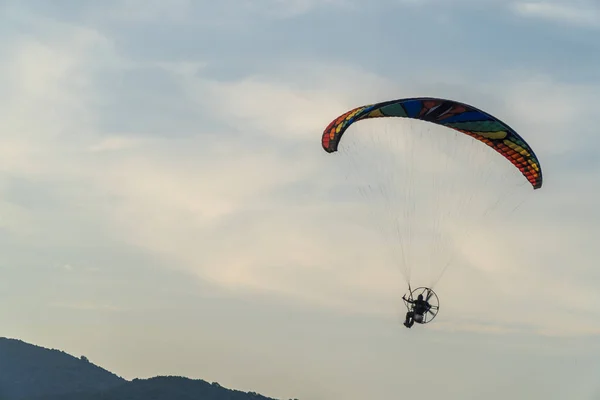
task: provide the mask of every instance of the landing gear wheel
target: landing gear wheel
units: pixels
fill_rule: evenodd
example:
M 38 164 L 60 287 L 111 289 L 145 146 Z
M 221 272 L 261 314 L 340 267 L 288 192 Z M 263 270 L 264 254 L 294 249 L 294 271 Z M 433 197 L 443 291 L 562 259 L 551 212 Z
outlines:
M 431 322 L 435 317 L 439 310 L 439 300 L 437 295 L 432 289 L 424 287 L 420 287 L 415 289 L 411 292 L 407 292 L 403 297 L 409 300 L 413 301 L 417 299 L 419 295 L 422 295 L 424 300 L 425 300 L 430 304 L 430 308 L 423 316 L 423 320 L 414 320 L 415 323 L 424 324 Z M 409 311 L 413 311 L 414 305 L 405 300 L 404 301 L 405 305 Z

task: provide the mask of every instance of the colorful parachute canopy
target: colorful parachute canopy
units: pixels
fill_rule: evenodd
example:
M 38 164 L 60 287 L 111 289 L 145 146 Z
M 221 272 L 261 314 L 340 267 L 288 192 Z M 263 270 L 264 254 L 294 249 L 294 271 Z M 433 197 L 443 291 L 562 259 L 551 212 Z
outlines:
M 341 115 L 330 123 L 323 133 L 322 144 L 324 150 L 330 153 L 336 151 L 341 138 L 348 127 L 357 121 L 373 118 L 390 117 L 403 117 L 426 121 L 448 127 L 468 135 L 490 146 L 516 166 L 536 190 L 542 186 L 542 173 L 539 161 L 531 148 L 522 137 L 506 124 L 494 117 L 472 106 L 450 100 L 434 98 L 409 98 L 389 101 L 358 107 Z

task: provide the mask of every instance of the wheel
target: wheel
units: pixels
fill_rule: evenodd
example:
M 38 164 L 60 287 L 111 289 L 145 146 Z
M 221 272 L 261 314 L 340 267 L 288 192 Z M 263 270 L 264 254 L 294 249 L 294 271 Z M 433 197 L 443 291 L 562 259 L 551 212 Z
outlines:
M 414 301 L 420 295 L 422 295 L 424 300 L 426 300 L 431 306 L 429 310 L 423 315 L 423 319 L 419 321 L 415 318 L 414 323 L 425 324 L 431 322 L 435 317 L 439 310 L 439 299 L 436 293 L 432 289 L 425 287 L 419 287 L 405 294 L 404 297 Z M 413 311 L 414 305 L 405 300 L 404 301 L 405 305 L 409 311 Z

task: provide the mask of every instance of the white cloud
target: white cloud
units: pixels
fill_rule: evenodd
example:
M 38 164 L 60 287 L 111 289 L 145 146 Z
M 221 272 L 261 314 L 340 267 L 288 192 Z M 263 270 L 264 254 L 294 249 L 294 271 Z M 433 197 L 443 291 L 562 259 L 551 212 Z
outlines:
M 600 9 L 597 4 L 587 1 L 574 1 L 542 1 L 516 2 L 511 5 L 513 11 L 520 15 L 527 17 L 539 18 L 561 22 L 564 22 L 569 24 L 587 27 L 600 27 Z
M 288 18 L 304 14 L 320 7 L 333 5 L 336 6 L 349 6 L 356 2 L 353 0 L 253 0 L 247 0 L 244 2 L 236 2 L 236 7 L 243 3 L 242 9 L 251 9 L 265 14 L 269 16 L 281 18 Z
M 159 0 L 117 0 L 110 3 L 102 3 L 101 7 L 96 7 L 89 14 L 95 18 L 102 17 L 118 21 L 164 23 L 171 23 L 175 22 L 179 24 L 196 23 L 200 20 L 208 26 L 235 26 L 234 21 L 240 24 L 248 22 L 246 18 L 239 18 L 243 16 L 264 16 L 272 18 L 291 18 L 308 13 L 316 9 L 326 6 L 346 7 L 356 3 L 355 0 L 223 0 L 217 3 L 207 0 L 192 1 L 188 0 L 174 0 L 167 3 Z
M 142 142 L 138 139 L 134 139 L 130 137 L 122 136 L 111 136 L 113 137 L 103 138 L 99 142 L 92 144 L 88 149 L 93 152 L 116 151 L 128 149 L 136 146 Z
M 337 68 L 325 65 L 298 65 L 291 66 L 282 64 L 284 71 L 268 76 L 254 76 L 231 82 L 209 81 L 205 79 L 182 75 L 182 84 L 192 100 L 197 102 L 199 106 L 209 109 L 228 123 L 243 131 L 255 131 L 282 139 L 304 139 L 319 143 L 320 135 L 324 128 L 335 116 L 367 99 L 373 100 L 392 90 L 388 81 L 369 73 L 341 66 Z M 356 82 L 351 87 L 347 82 Z
M 151 22 L 158 21 L 181 22 L 189 19 L 193 3 L 191 0 L 170 0 L 168 3 L 160 0 L 118 0 L 116 5 L 113 7 L 104 8 L 105 6 L 96 11 L 96 13 L 104 11 L 104 15 L 117 20 L 122 20 L 132 22 Z
M 72 303 L 54 302 L 47 305 L 51 308 L 57 308 L 73 310 L 89 312 L 91 311 L 110 312 L 122 312 L 127 310 L 120 307 L 115 306 L 107 304 L 83 303 Z

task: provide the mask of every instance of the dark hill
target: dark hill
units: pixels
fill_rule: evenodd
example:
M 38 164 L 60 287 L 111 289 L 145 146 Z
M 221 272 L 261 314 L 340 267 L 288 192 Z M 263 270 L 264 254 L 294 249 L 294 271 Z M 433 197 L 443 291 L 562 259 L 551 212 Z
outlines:
M 276 400 L 251 392 L 244 392 L 225 388 L 216 383 L 209 383 L 203 380 L 194 380 L 183 377 L 164 376 L 147 379 L 136 379 L 128 381 L 90 362 L 83 356 L 77 358 L 59 350 L 43 348 L 14 339 L 0 338 L 0 400 Z
M 248 393 L 224 388 L 216 383 L 211 384 L 203 380 L 194 380 L 182 377 L 163 376 L 144 380 L 135 379 L 120 386 L 106 391 L 86 393 L 73 393 L 69 395 L 47 396 L 34 400 L 150 400 L 267 400 L 276 400 L 252 392 Z
M 0 400 L 21 400 L 43 395 L 65 394 L 77 391 L 89 391 L 104 390 L 123 384 L 125 380 L 89 362 L 85 357 L 77 358 L 59 350 L 45 348 L 29 344 L 16 339 L 0 338 Z

